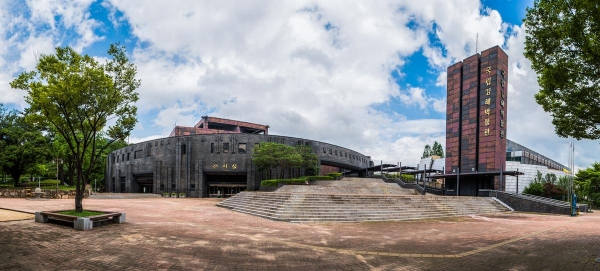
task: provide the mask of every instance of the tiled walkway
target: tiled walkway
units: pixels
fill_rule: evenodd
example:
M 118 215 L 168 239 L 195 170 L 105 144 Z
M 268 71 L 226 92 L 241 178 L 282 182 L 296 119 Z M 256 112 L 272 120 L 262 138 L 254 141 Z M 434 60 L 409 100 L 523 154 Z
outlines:
M 84 199 L 84 208 L 127 212 L 127 223 L 104 226 L 83 233 L 64 226 L 35 223 L 33 219 L 17 221 L 0 222 L 0 270 L 155 270 L 159 269 L 182 270 L 600 270 L 600 263 L 595 262 L 600 255 L 600 213 L 586 214 L 574 218 L 566 216 L 523 214 L 518 213 L 433 220 L 398 222 L 298 224 L 272 221 L 215 207 L 216 199 L 183 199 L 154 198 L 150 199 Z M 0 208 L 32 212 L 44 210 L 67 209 L 73 207 L 74 200 L 29 201 L 22 199 L 0 199 Z

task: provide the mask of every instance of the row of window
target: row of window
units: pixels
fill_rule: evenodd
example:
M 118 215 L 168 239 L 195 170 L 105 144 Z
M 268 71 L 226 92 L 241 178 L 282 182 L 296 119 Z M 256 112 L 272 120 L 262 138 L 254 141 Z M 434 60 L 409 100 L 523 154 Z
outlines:
M 350 159 L 366 163 L 366 159 L 364 158 L 362 158 L 357 155 L 350 153 L 339 150 L 339 156 L 347 158 L 349 157 Z M 330 155 L 334 155 L 338 156 L 338 150 L 334 150 L 330 148 L 329 149 L 324 147 L 323 147 L 323 153 L 325 153 L 325 155 L 328 151 Z
M 222 151 L 224 154 L 227 153 L 231 152 L 232 154 L 235 153 L 235 149 L 231 148 L 231 151 L 230 149 L 230 143 L 223 143 L 222 146 Z M 247 150 L 247 144 L 245 143 L 238 143 L 238 145 L 237 152 L 240 154 L 246 154 Z M 217 151 L 215 148 L 215 143 L 211 143 L 210 150 L 211 153 L 220 153 L 218 149 Z M 255 147 L 259 145 L 257 142 L 255 145 Z

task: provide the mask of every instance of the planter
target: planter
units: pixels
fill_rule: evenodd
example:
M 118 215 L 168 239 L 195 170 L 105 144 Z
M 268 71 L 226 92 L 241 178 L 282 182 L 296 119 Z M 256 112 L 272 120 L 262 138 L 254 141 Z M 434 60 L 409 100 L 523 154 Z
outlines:
M 113 212 L 93 211 L 96 212 L 101 212 L 102 214 L 83 217 L 75 216 L 73 215 L 61 214 L 64 210 L 59 211 L 55 211 L 35 212 L 35 222 L 43 223 L 54 222 L 59 222 L 59 224 L 67 224 L 72 225 L 75 230 L 85 231 L 90 230 L 95 226 L 99 226 L 104 225 L 108 223 L 115 223 L 120 224 L 125 223 L 126 215 L 125 213 Z

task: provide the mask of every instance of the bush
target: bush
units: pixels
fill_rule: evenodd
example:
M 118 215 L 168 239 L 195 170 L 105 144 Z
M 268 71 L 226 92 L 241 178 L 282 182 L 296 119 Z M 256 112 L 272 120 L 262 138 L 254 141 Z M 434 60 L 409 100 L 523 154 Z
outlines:
M 336 172 L 331 172 L 326 175 L 332 177 L 335 179 L 337 179 L 341 177 L 342 175 L 342 173 Z
M 273 179 L 271 180 L 265 180 L 261 181 L 261 186 L 270 187 L 277 187 L 278 181 L 279 180 Z
M 544 186 L 542 183 L 538 182 L 533 182 L 523 190 L 523 193 L 526 194 L 534 195 L 539 196 L 543 196 L 544 192 Z
M 172 192 L 171 195 L 172 199 L 173 198 L 177 197 L 177 193 L 176 192 Z

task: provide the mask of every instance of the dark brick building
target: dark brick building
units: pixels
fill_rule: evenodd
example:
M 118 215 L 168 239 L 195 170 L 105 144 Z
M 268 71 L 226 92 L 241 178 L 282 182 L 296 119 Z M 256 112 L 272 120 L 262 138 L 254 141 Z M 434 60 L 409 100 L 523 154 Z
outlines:
M 503 190 L 504 177 L 472 173 L 499 172 L 503 170 L 506 162 L 507 102 L 508 56 L 500 47 L 495 46 L 455 64 L 447 68 L 447 117 L 445 174 L 466 173 L 458 182 L 454 179 L 447 179 L 447 189 L 460 190 L 460 195 L 478 195 L 480 190 L 491 189 Z M 461 187 L 456 187 L 459 182 Z
M 255 147 L 263 142 L 275 142 L 290 145 L 310 145 L 319 158 L 319 164 L 328 168 L 340 168 L 354 170 L 366 168 L 371 164 L 370 157 L 349 149 L 326 143 L 306 139 L 282 136 L 268 135 L 269 126 L 238 121 L 204 116 L 194 127 L 176 126 L 169 137 L 130 145 L 110 153 L 107 160 L 106 188 L 107 192 L 139 193 L 183 193 L 189 197 L 209 197 L 221 194 L 229 195 L 245 190 L 257 190 L 265 177 L 263 173 L 258 171 L 252 161 L 252 154 Z M 289 177 L 300 176 L 300 170 L 289 172 Z

